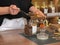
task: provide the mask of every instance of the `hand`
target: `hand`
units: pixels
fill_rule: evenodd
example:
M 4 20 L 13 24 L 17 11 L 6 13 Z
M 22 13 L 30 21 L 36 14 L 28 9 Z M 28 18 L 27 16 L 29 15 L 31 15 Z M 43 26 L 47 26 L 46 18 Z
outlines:
M 37 16 L 38 17 L 42 19 L 45 19 L 46 17 L 39 9 L 38 10 L 37 9 L 35 13 Z
M 46 16 L 38 9 L 33 6 L 32 5 L 29 9 L 33 14 L 37 15 L 38 18 L 43 19 L 41 18 L 46 18 Z
M 17 15 L 20 11 L 20 9 L 15 5 L 11 5 L 9 9 L 10 14 L 13 15 Z

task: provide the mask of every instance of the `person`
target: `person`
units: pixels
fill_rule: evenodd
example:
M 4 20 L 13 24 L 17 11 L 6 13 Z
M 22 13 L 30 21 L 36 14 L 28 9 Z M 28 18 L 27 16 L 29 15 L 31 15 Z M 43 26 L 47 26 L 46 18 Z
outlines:
M 5 6 L 7 7 L 0 7 L 0 15 L 11 14 L 11 15 L 15 15 L 21 10 L 15 5 L 10 5 L 9 7 Z M 12 10 L 12 8 L 13 8 L 13 9 Z
M 27 19 L 27 20 L 31 18 L 22 12 L 23 11 L 27 13 L 30 11 L 33 13 L 38 14 L 40 18 L 41 17 L 46 17 L 41 11 L 33 6 L 31 2 L 33 0 L 0 0 L 0 9 L 1 7 L 0 12 L 0 26 L 2 23 L 4 18 L 12 19 L 19 18 L 23 17 Z M 3 9 L 3 8 L 4 8 L 5 9 Z M 4 10 L 4 13 L 3 11 Z M 1 13 L 1 11 L 2 11 L 2 12 Z

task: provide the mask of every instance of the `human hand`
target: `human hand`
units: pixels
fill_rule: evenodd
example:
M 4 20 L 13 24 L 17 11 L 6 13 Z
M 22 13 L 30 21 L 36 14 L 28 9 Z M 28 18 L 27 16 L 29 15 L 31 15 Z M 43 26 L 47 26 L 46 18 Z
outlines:
M 32 5 L 29 9 L 30 11 L 40 19 L 45 19 L 46 17 L 40 10 L 33 6 Z
M 45 19 L 46 17 L 40 10 L 36 10 L 35 15 L 36 13 L 37 17 L 39 17 L 41 19 Z
M 17 15 L 20 11 L 20 9 L 15 5 L 10 5 L 9 9 L 9 13 L 12 15 Z

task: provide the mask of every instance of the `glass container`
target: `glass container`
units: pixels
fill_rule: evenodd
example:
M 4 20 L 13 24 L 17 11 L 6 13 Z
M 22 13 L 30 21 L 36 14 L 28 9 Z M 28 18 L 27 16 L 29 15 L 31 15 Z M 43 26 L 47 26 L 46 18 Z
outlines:
M 40 33 L 37 34 L 37 39 L 43 40 L 47 40 L 49 36 L 45 31 L 46 31 L 46 27 L 43 20 L 41 20 L 40 25 Z

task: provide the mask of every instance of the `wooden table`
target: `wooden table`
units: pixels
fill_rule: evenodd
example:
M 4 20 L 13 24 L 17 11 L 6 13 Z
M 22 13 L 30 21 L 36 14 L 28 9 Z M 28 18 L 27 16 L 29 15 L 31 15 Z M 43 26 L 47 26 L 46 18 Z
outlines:
M 6 31 L 0 32 L 0 45 L 39 45 L 34 42 L 26 38 L 19 34 L 20 33 L 24 33 L 24 30 L 9 30 L 11 31 Z M 60 45 L 60 42 L 55 42 L 57 43 L 48 44 L 44 44 L 47 45 Z
M 19 34 L 19 33 L 23 33 L 23 30 L 9 30 L 11 31 L 6 31 L 0 32 L 0 45 L 37 45 L 37 44 L 24 37 Z

